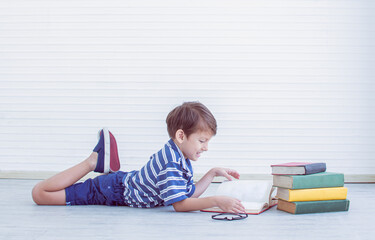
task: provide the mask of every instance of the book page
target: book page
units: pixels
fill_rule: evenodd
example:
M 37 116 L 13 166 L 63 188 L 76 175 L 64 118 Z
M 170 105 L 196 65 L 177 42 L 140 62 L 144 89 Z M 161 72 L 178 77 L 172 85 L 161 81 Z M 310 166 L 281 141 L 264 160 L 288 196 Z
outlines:
M 272 188 L 272 181 L 262 180 L 239 180 L 237 181 L 226 181 L 221 184 L 217 190 L 216 195 L 223 195 L 233 197 L 239 199 L 249 207 L 244 206 L 247 209 L 262 209 L 265 203 L 269 204 L 271 188 Z
M 269 207 L 267 203 L 255 202 L 241 202 L 247 211 L 248 212 L 252 212 L 254 213 L 259 212 L 265 208 Z

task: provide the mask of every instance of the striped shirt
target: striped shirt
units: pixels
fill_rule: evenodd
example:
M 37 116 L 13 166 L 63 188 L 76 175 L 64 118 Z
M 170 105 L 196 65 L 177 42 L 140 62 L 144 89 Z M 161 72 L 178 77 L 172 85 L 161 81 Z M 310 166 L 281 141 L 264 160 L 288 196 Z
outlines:
M 124 194 L 125 200 L 125 204 L 131 207 L 148 208 L 159 206 L 166 206 L 188 198 L 192 196 L 195 190 L 195 187 L 193 181 L 193 170 L 189 159 L 185 159 L 181 151 L 171 138 L 161 150 L 151 156 L 149 161 L 140 170 L 128 172 L 124 177 L 124 181 L 125 189 Z

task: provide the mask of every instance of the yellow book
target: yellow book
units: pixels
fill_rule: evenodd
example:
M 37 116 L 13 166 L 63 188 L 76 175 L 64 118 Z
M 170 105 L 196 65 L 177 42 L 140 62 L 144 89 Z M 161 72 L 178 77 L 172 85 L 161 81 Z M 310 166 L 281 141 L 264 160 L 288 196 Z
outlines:
M 347 188 L 345 187 L 333 187 L 331 188 L 324 188 L 302 189 L 296 189 L 278 188 L 277 192 L 276 197 L 290 202 L 295 201 L 312 201 L 335 200 L 345 200 L 347 196 Z

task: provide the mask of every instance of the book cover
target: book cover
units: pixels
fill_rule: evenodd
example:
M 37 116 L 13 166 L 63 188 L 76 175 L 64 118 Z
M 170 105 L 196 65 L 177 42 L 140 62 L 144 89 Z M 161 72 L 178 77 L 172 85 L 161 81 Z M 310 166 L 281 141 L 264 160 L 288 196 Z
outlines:
M 326 172 L 317 173 L 308 175 L 273 175 L 273 184 L 275 187 L 279 187 L 293 189 L 300 189 L 317 188 L 340 187 L 344 187 L 344 174 L 340 173 Z
M 275 193 L 275 189 L 272 185 L 272 181 L 262 180 L 238 180 L 236 181 L 226 181 L 220 184 L 215 194 L 217 196 L 228 196 L 239 199 L 244 206 L 247 214 L 259 214 L 269 209 L 277 204 L 277 200 L 274 200 Z M 211 208 L 200 210 L 206 212 L 212 212 L 223 213 L 223 210 L 217 207 L 213 207 L 215 208 Z
M 273 175 L 306 175 L 315 173 L 324 172 L 326 171 L 326 163 L 319 163 L 299 162 L 289 162 L 287 163 L 286 163 L 271 165 Z
M 330 188 L 324 188 L 302 189 L 294 189 L 278 188 L 277 191 L 276 197 L 290 202 L 299 201 L 311 201 L 334 200 L 342 200 L 346 199 L 347 195 L 347 188 L 345 187 L 334 187 Z
M 318 213 L 325 212 L 348 211 L 349 209 L 349 200 L 337 200 L 321 201 L 317 201 L 295 202 L 291 202 L 285 201 L 280 199 L 278 203 L 277 209 L 280 210 L 295 214 Z

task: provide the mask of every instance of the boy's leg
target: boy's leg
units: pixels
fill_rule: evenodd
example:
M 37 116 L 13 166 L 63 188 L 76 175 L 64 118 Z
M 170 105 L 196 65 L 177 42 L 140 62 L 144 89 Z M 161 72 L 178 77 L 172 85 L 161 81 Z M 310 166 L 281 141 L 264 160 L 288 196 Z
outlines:
M 69 187 L 75 183 L 90 172 L 94 170 L 96 166 L 98 154 L 94 151 L 87 159 L 80 163 L 60 173 L 37 184 L 32 191 L 32 195 L 35 203 L 42 205 L 65 205 L 66 201 L 65 188 Z
M 92 154 L 82 162 L 56 175 L 37 184 L 32 191 L 32 195 L 34 202 L 40 205 L 66 205 L 66 194 L 65 189 L 74 184 L 84 176 L 92 171 L 109 173 L 109 171 L 116 172 L 120 167 L 117 150 L 117 144 L 114 137 L 107 129 L 103 129 L 100 133 L 100 139 Z M 106 168 L 106 165 L 111 166 Z

